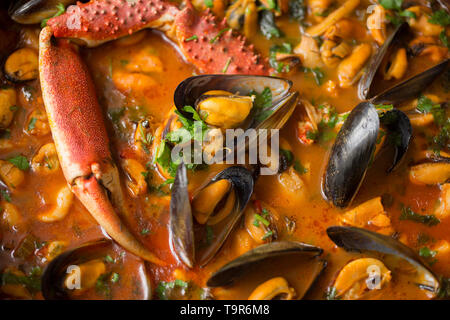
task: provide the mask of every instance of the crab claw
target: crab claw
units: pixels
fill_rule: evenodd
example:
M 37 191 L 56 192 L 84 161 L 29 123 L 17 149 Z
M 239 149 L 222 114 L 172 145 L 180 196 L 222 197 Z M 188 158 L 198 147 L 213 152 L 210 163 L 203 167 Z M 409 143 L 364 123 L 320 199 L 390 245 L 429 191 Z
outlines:
M 118 170 L 113 161 L 109 146 L 109 141 L 101 109 L 96 97 L 95 89 L 87 68 L 82 61 L 75 48 L 67 40 L 54 40 L 51 28 L 47 27 L 41 31 L 40 38 L 39 66 L 42 94 L 59 159 L 65 177 L 71 189 L 95 219 L 112 238 L 126 249 L 148 261 L 160 265 L 165 264 L 139 242 L 125 226 L 116 212 L 117 208 L 122 215 L 126 215 L 126 208 L 120 183 Z

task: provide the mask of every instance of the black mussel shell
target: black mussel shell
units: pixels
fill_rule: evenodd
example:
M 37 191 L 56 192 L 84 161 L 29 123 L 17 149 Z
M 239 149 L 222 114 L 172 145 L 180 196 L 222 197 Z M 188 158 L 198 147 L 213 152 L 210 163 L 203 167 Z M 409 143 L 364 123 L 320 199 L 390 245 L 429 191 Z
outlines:
M 172 249 L 183 263 L 192 268 L 194 266 L 195 252 L 193 220 L 189 196 L 188 189 L 188 185 L 186 167 L 184 163 L 182 163 L 178 166 L 177 170 L 172 188 L 170 206 L 170 219 L 169 226 Z
M 76 248 L 64 252 L 55 258 L 46 266 L 41 279 L 41 286 L 43 297 L 47 300 L 69 300 L 70 298 L 68 293 L 64 288 L 64 281 L 69 266 L 73 265 L 77 265 L 93 259 L 101 258 L 105 258 L 105 252 L 114 245 L 112 241 L 103 239 L 85 243 Z M 150 282 L 145 272 L 140 273 L 139 283 L 137 285 L 140 287 L 142 296 L 141 299 L 146 300 L 151 299 L 151 287 Z M 143 268 L 145 268 L 144 262 L 142 264 Z
M 358 84 L 358 94 L 361 100 L 368 100 L 374 104 L 390 103 L 394 104 L 415 97 L 434 81 L 433 80 L 447 68 L 450 58 L 412 77 L 403 81 L 396 85 L 381 92 L 376 92 L 374 81 L 377 73 L 385 57 L 391 54 L 396 47 L 406 47 L 408 41 L 411 36 L 411 30 L 406 22 L 397 27 L 375 54 L 372 57 L 368 64 L 367 70 L 363 75 Z
M 385 91 L 372 98 L 371 102 L 375 104 L 387 104 L 391 103 L 393 104 L 401 102 L 412 98 L 417 96 L 437 78 L 440 74 L 446 70 L 449 64 L 450 59 L 447 59 L 428 69 L 423 72 L 412 77 Z
M 389 255 L 406 261 L 410 264 L 415 267 L 418 272 L 426 275 L 422 280 L 426 283 L 417 283 L 422 288 L 437 293 L 440 285 L 438 278 L 424 262 L 416 252 L 399 241 L 387 236 L 368 230 L 354 227 L 342 226 L 332 226 L 327 229 L 327 236 L 339 247 L 341 247 L 348 251 L 365 252 L 379 253 Z
M 34 24 L 41 23 L 42 20 L 49 18 L 56 14 L 58 10 L 56 5 L 61 4 L 65 6 L 65 7 L 76 2 L 75 0 L 18 0 L 12 2 L 9 7 L 8 13 L 13 20 L 19 23 L 24 24 Z
M 236 203 L 232 212 L 228 215 L 226 219 L 218 224 L 221 228 L 220 232 L 214 232 L 214 238 L 210 244 L 200 249 L 195 247 L 195 243 L 194 226 L 190 201 L 187 189 L 187 177 L 185 165 L 183 163 L 179 165 L 172 190 L 172 195 L 170 207 L 170 223 L 169 228 L 172 248 L 178 258 L 188 266 L 192 268 L 197 260 L 200 266 L 206 265 L 218 252 L 231 232 L 241 216 L 250 198 L 253 191 L 254 181 L 252 172 L 243 167 L 237 166 L 229 167 L 216 175 L 206 186 L 219 180 L 226 179 L 230 181 L 234 192 L 236 193 Z
M 238 278 L 245 275 L 246 272 L 250 271 L 252 267 L 256 266 L 261 263 L 270 258 L 293 254 L 299 254 L 308 255 L 313 259 L 322 254 L 323 250 L 317 247 L 299 242 L 289 241 L 281 241 L 279 242 L 273 242 L 259 246 L 245 253 L 222 267 L 217 271 L 208 279 L 207 284 L 208 287 L 216 287 L 230 285 Z
M 192 114 L 182 110 L 186 105 L 194 106 L 198 98 L 207 91 L 214 90 L 222 90 L 245 96 L 249 95 L 253 92 L 261 92 L 266 88 L 270 88 L 272 95 L 272 114 L 280 107 L 284 105 L 283 101 L 293 94 L 289 92 L 292 86 L 292 81 L 280 78 L 267 76 L 237 75 L 201 75 L 188 78 L 181 82 L 177 87 L 174 94 L 174 102 L 177 109 L 184 116 L 188 118 L 192 118 Z
M 388 130 L 388 137 L 386 142 L 394 147 L 394 158 L 390 167 L 386 172 L 390 172 L 397 168 L 401 161 L 403 159 L 407 152 L 412 134 L 412 127 L 408 116 L 403 112 L 397 109 L 393 109 L 380 116 L 381 125 Z
M 368 102 L 362 102 L 353 109 L 344 123 L 338 134 L 330 153 L 322 184 L 323 193 L 326 199 L 338 207 L 346 207 L 352 200 L 356 194 L 365 175 L 376 146 L 377 139 L 380 123 L 378 114 L 374 106 Z
M 367 66 L 367 71 L 363 75 L 360 80 L 358 86 L 358 94 L 361 100 L 371 99 L 377 94 L 373 91 L 374 89 L 372 85 L 374 79 L 383 60 L 385 56 L 391 52 L 392 48 L 398 45 L 401 45 L 404 38 L 407 37 L 410 31 L 409 27 L 407 23 L 403 23 L 396 28 L 372 57 Z

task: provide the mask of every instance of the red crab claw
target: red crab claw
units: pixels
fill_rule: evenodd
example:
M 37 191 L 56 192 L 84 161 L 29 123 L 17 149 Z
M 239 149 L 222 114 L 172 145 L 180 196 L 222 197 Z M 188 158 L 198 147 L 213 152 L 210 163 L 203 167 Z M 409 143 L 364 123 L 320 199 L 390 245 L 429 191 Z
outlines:
M 126 214 L 123 195 L 120 184 L 118 170 L 113 161 L 109 148 L 109 141 L 100 107 L 97 100 L 94 85 L 91 79 L 87 68 L 73 46 L 64 40 L 54 41 L 51 28 L 46 27 L 41 32 L 40 36 L 39 69 L 43 97 L 54 141 L 64 175 L 74 193 L 96 220 L 112 238 L 126 249 L 144 259 L 159 265 L 165 264 L 139 242 L 124 225 L 115 208 L 120 210 L 122 214 Z M 115 207 L 114 208 L 107 194 L 110 194 Z
M 249 74 L 264 75 L 270 74 L 272 70 L 267 66 L 267 59 L 262 59 L 260 55 L 255 52 L 253 45 L 247 45 L 245 38 L 228 28 L 225 20 L 219 21 L 213 16 L 209 10 L 203 14 L 198 14 L 187 0 L 186 6 L 182 11 L 174 4 L 161 0 L 96 0 L 84 4 L 79 3 L 75 6 L 70 6 L 65 14 L 50 19 L 47 23 L 52 29 L 55 36 L 80 40 L 88 46 L 94 46 L 132 33 L 145 28 L 155 28 L 167 32 L 169 36 L 175 40 L 188 61 L 195 65 L 199 70 L 205 73 Z

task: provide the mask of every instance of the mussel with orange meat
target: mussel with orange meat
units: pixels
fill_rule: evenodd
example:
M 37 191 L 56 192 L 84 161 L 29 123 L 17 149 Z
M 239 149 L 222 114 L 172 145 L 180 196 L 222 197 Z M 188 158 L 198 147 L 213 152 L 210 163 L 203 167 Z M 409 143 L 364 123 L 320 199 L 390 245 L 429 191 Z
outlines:
M 399 241 L 391 237 L 379 234 L 375 232 L 360 228 L 343 226 L 332 226 L 327 229 L 328 237 L 338 246 L 350 252 L 362 253 L 364 257 L 351 260 L 338 273 L 333 283 L 334 297 L 338 299 L 364 299 L 380 297 L 385 289 L 389 287 L 391 279 L 406 276 L 408 281 L 424 291 L 429 298 L 437 297 L 441 285 L 439 279 L 416 252 Z
M 248 300 L 285 300 L 302 299 L 308 292 L 327 265 L 327 261 L 319 257 L 323 251 L 321 248 L 300 242 L 290 241 L 277 241 L 259 246 L 247 252 L 226 264 L 212 274 L 207 282 L 207 286 L 211 288 L 230 288 L 237 287 L 238 292 L 253 290 L 249 293 Z M 285 266 L 288 265 L 292 272 L 283 269 L 273 268 L 278 264 L 283 266 L 283 261 Z M 245 286 L 241 285 L 245 282 Z
M 172 249 L 179 260 L 191 268 L 196 264 L 203 266 L 209 262 L 217 253 L 241 217 L 246 206 L 253 192 L 254 181 L 252 172 L 243 167 L 235 166 L 227 168 L 219 173 L 193 195 L 192 202 L 189 195 L 186 167 L 182 162 L 178 167 L 172 190 L 172 194 L 170 206 L 170 223 L 169 228 Z
M 46 267 L 42 276 L 42 293 L 45 299 L 50 300 L 86 299 L 94 298 L 99 291 L 111 299 L 126 299 L 147 300 L 152 298 L 151 282 L 148 277 L 144 261 L 124 251 L 110 240 L 102 239 L 85 243 L 75 248 L 65 251 L 54 258 Z M 125 267 L 132 269 L 123 270 L 125 259 L 136 260 L 135 265 Z M 131 280 L 134 285 L 125 287 L 126 282 Z M 109 286 L 113 283 L 118 285 L 114 289 Z M 120 279 L 124 277 L 128 279 Z M 123 287 L 120 283 L 124 283 Z
M 408 23 L 403 23 L 396 28 L 389 37 L 379 49 L 372 57 L 367 66 L 367 70 L 363 75 L 358 84 L 358 94 L 361 100 L 368 100 L 375 104 L 395 104 L 414 97 L 420 94 L 425 88 L 431 84 L 435 78 L 445 71 L 450 61 L 450 59 L 445 59 L 441 60 L 436 64 L 405 80 L 403 78 L 408 68 L 408 59 L 418 54 L 426 44 L 418 43 L 421 39 L 412 41 L 411 31 Z

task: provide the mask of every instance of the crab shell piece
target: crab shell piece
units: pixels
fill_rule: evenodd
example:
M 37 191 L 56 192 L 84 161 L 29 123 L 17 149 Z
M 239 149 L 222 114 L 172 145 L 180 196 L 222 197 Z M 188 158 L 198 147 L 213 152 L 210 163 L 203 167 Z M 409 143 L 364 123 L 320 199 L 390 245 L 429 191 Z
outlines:
M 56 37 L 73 38 L 80 40 L 90 47 L 131 34 L 145 28 L 155 28 L 165 32 L 171 31 L 168 35 L 175 39 L 187 60 L 205 73 L 216 73 L 268 75 L 271 70 L 265 60 L 255 53 L 253 45 L 246 45 L 245 37 L 235 34 L 232 30 L 228 30 L 225 20 L 220 22 L 213 16 L 209 10 L 202 14 L 198 14 L 189 2 L 183 10 L 179 10 L 175 4 L 159 0 L 137 0 L 133 1 L 117 0 L 98 0 L 83 4 L 79 3 L 75 6 L 70 6 L 65 14 L 51 19 L 47 22 Z M 174 26 L 176 33 L 172 32 Z

